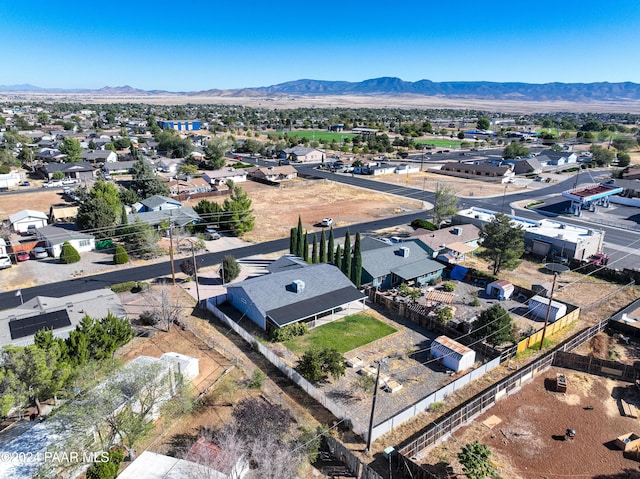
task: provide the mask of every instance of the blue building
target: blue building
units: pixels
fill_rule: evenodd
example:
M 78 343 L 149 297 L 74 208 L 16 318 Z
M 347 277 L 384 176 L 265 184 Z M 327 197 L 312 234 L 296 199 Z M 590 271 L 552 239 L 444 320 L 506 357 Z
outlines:
M 164 130 L 169 129 L 173 129 L 177 131 L 196 131 L 201 129 L 201 122 L 197 120 L 188 121 L 186 120 L 178 120 L 174 121 L 170 120 L 157 120 L 157 126 Z

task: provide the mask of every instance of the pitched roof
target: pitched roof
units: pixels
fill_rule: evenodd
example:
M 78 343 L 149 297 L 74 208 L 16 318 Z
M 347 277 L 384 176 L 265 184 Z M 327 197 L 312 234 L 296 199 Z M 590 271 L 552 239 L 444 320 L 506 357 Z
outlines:
M 201 220 L 199 214 L 195 212 L 192 207 L 181 207 L 156 211 L 140 212 L 127 215 L 128 222 L 132 224 L 138 219 L 145 223 L 152 225 L 156 225 L 165 220 L 170 220 L 175 226 L 183 226 L 195 223 Z
M 31 218 L 46 219 L 48 218 L 46 214 L 42 212 L 33 210 L 26 209 L 18 212 L 14 214 L 9 216 L 9 220 L 11 224 L 15 223 L 24 219 Z
M 393 273 L 407 280 L 432 273 L 445 268 L 441 263 L 432 260 L 426 252 L 412 240 L 409 240 L 399 244 L 362 251 L 362 267 L 372 278 L 378 278 Z M 404 256 L 401 253 L 401 248 L 408 248 L 408 255 Z
M 434 231 L 430 231 L 420 228 L 415 231 L 411 236 L 424 244 L 434 251 L 438 251 L 445 246 L 455 243 L 465 243 L 478 240 L 479 238 L 480 228 L 472 224 L 463 224 L 458 226 L 441 229 Z
M 234 289 L 242 290 L 264 317 L 268 316 L 279 325 L 283 325 L 341 305 L 365 297 L 338 268 L 329 264 L 315 264 L 304 267 L 285 270 L 253 278 L 227 286 L 228 291 L 232 293 Z M 304 287 L 297 292 L 290 286 L 295 280 L 304 282 Z
M 154 195 L 141 201 L 140 203 L 149 208 L 155 208 L 164 204 L 169 203 L 181 205 L 181 203 L 174 199 L 165 196 L 159 195 Z
M 50 242 L 54 245 L 63 243 L 66 241 L 82 239 L 96 239 L 93 235 L 82 232 L 76 229 L 75 225 L 48 225 L 37 229 L 37 235 L 42 238 Z

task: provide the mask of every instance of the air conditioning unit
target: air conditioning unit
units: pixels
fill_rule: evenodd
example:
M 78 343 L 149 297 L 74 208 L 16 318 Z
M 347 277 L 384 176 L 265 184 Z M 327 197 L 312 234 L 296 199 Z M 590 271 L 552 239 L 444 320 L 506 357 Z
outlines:
M 400 247 L 399 250 L 399 255 L 403 257 L 409 257 L 410 249 L 407 247 Z
M 294 280 L 291 284 L 292 290 L 296 293 L 301 293 L 304 291 L 305 285 L 304 281 L 300 280 Z

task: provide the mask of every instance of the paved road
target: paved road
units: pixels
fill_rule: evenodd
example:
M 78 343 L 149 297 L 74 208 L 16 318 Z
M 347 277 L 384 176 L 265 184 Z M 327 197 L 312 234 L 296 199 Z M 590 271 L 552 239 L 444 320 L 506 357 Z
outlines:
M 97 289 L 125 281 L 143 281 L 170 275 L 170 264 L 166 262 L 133 268 L 125 268 L 121 270 L 23 289 L 22 294 L 25 301 L 39 295 L 61 297 L 72 291 L 77 293 Z M 434 193 L 430 191 L 370 180 L 365 177 L 336 174 L 324 171 L 315 170 L 310 165 L 296 165 L 300 173 L 329 179 L 334 181 L 418 200 L 432 202 Z M 476 198 L 461 198 L 461 205 L 465 207 L 475 206 L 498 211 L 508 208 L 510 203 L 544 197 L 557 200 L 559 193 L 573 186 L 574 178 L 570 178 L 538 189 L 503 196 Z M 637 253 L 637 248 L 640 244 L 640 233 L 614 227 L 593 223 L 594 228 L 605 230 L 606 249 L 612 256 L 612 261 L 624 259 L 624 267 L 640 267 L 640 257 Z M 224 255 L 230 254 L 237 258 L 271 253 L 288 249 L 288 238 L 224 251 L 197 255 L 198 267 L 212 266 L 220 263 Z M 350 233 L 370 233 L 374 231 L 409 223 L 416 218 L 424 218 L 425 211 L 348 226 Z M 19 305 L 19 298 L 12 292 L 0 293 L 0 310 Z M 562 217 L 562 221 L 582 226 L 590 224 L 587 218 Z M 528 210 L 516 210 L 519 216 L 532 219 L 541 219 L 541 214 Z M 337 238 L 343 236 L 347 227 L 333 229 Z

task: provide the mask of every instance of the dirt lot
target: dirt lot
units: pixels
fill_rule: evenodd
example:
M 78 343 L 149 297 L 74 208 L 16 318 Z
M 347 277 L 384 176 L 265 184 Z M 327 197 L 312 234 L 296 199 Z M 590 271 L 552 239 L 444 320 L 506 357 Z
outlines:
M 637 430 L 638 419 L 622 417 L 618 399 L 624 397 L 637 402 L 637 395 L 634 389 L 627 391 L 631 384 L 553 367 L 544 374 L 536 378 L 516 393 L 500 401 L 471 424 L 457 431 L 450 440 L 431 450 L 422 460 L 424 464 L 435 464 L 441 461 L 450 461 L 456 472 L 463 472 L 455 456 L 462 446 L 475 440 L 488 445 L 492 452 L 492 460 L 502 477 L 514 479 L 533 479 L 563 477 L 640 478 L 639 463 L 624 456 L 622 451 L 614 446 L 613 442 L 617 436 Z M 568 386 L 567 393 L 556 393 L 553 386 L 557 371 L 566 374 Z M 563 440 L 567 428 L 574 429 L 577 433 L 574 440 Z M 491 428 L 482 423 L 494 415 L 500 422 Z

